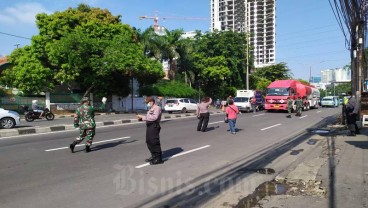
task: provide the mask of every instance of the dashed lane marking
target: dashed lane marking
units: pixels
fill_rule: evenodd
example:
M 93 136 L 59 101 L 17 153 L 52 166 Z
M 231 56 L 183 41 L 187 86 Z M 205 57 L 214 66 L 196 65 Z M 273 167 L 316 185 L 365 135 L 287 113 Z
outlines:
M 210 145 L 206 145 L 195 149 L 190 150 L 177 154 L 175 154 L 175 155 L 163 158 L 163 160 L 168 160 L 172 159 L 176 157 L 182 156 L 196 151 L 210 147 Z M 137 169 L 141 168 L 151 165 L 148 163 L 144 163 L 146 164 L 139 165 L 134 168 L 138 168 Z
M 262 116 L 266 114 L 256 114 L 258 115 L 253 115 L 252 117 Z
M 129 136 L 127 137 L 117 138 L 113 139 L 105 140 L 93 142 L 93 144 L 96 144 L 109 142 L 119 140 L 128 139 L 132 137 Z M 61 148 L 57 148 L 45 150 L 47 152 L 59 150 L 66 149 L 70 148 L 68 147 L 59 147 Z M 83 146 L 86 144 L 78 144 L 80 145 L 76 145 L 76 147 Z
M 262 131 L 272 128 L 276 127 L 281 125 L 281 123 L 271 126 L 261 129 L 260 130 Z

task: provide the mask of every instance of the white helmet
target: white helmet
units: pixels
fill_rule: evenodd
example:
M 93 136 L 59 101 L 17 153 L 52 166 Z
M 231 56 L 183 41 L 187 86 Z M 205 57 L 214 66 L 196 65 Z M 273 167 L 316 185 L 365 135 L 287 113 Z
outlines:
M 37 104 L 38 100 L 32 100 L 32 104 Z

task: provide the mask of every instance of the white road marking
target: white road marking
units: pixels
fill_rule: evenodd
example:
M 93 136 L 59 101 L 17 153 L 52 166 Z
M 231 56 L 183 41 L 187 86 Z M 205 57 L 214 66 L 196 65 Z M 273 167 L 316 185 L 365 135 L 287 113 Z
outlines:
M 320 113 L 322 111 L 318 111 L 315 113 Z
M 259 130 L 263 131 L 277 126 L 280 126 L 282 124 L 277 124 L 275 125 L 261 129 Z
M 254 117 L 265 115 L 266 114 L 260 114 L 256 115 L 251 116 Z
M 175 155 L 164 158 L 163 159 L 163 160 L 167 160 L 177 157 L 187 154 L 203 149 L 210 147 L 210 145 L 206 145 L 195 149 L 190 150 L 177 154 L 175 154 Z M 138 168 L 137 169 L 141 168 L 151 165 L 148 163 L 144 163 L 146 164 L 139 165 L 134 168 Z
M 127 137 L 117 138 L 113 139 L 105 140 L 93 142 L 93 144 L 97 144 L 102 143 L 109 142 L 113 141 L 127 139 L 132 137 L 129 136 Z M 45 150 L 47 152 L 59 150 L 66 149 L 70 148 L 68 147 L 59 147 L 61 148 L 57 148 Z M 83 146 L 86 144 L 80 144 L 75 146 L 79 147 L 77 146 Z
M 220 123 L 224 123 L 224 121 L 216 121 L 218 122 L 213 122 L 207 124 L 213 124 Z
M 301 119 L 307 117 L 309 115 L 306 115 L 304 116 L 298 118 Z

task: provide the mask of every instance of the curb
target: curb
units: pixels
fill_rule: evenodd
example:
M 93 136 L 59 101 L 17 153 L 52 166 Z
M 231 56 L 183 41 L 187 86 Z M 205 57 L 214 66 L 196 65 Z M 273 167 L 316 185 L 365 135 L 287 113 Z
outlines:
M 32 134 L 44 133 L 61 131 L 78 129 L 71 125 L 59 125 L 61 126 L 40 127 L 29 127 L 17 129 L 0 130 L 0 138 L 7 137 Z M 108 121 L 100 122 L 96 122 L 96 127 L 112 125 L 124 124 L 133 123 L 141 123 L 136 119 L 121 119 L 123 120 Z M 178 118 L 182 118 L 193 117 L 197 115 L 194 113 L 185 113 L 187 114 L 173 115 L 166 115 L 162 117 L 163 119 Z M 222 112 L 210 112 L 210 114 L 220 114 L 224 112 Z M 104 114 L 95 114 L 98 115 L 104 115 L 109 114 L 111 113 L 108 113 Z M 70 115 L 71 118 L 74 115 Z M 63 116 L 66 117 L 70 117 L 68 116 Z M 64 117 L 60 117 L 58 118 L 62 118 Z

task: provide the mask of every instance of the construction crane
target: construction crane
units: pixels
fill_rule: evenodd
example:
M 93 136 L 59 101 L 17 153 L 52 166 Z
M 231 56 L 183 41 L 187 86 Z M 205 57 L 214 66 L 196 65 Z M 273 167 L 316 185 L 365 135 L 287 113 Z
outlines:
M 184 20 L 209 20 L 209 18 L 202 18 L 186 17 L 166 17 L 150 16 L 140 16 L 139 18 L 140 20 L 147 19 L 153 19 L 154 23 L 153 25 L 155 32 L 160 32 L 161 27 L 160 29 L 158 22 L 159 19 L 165 20 L 169 19 Z

